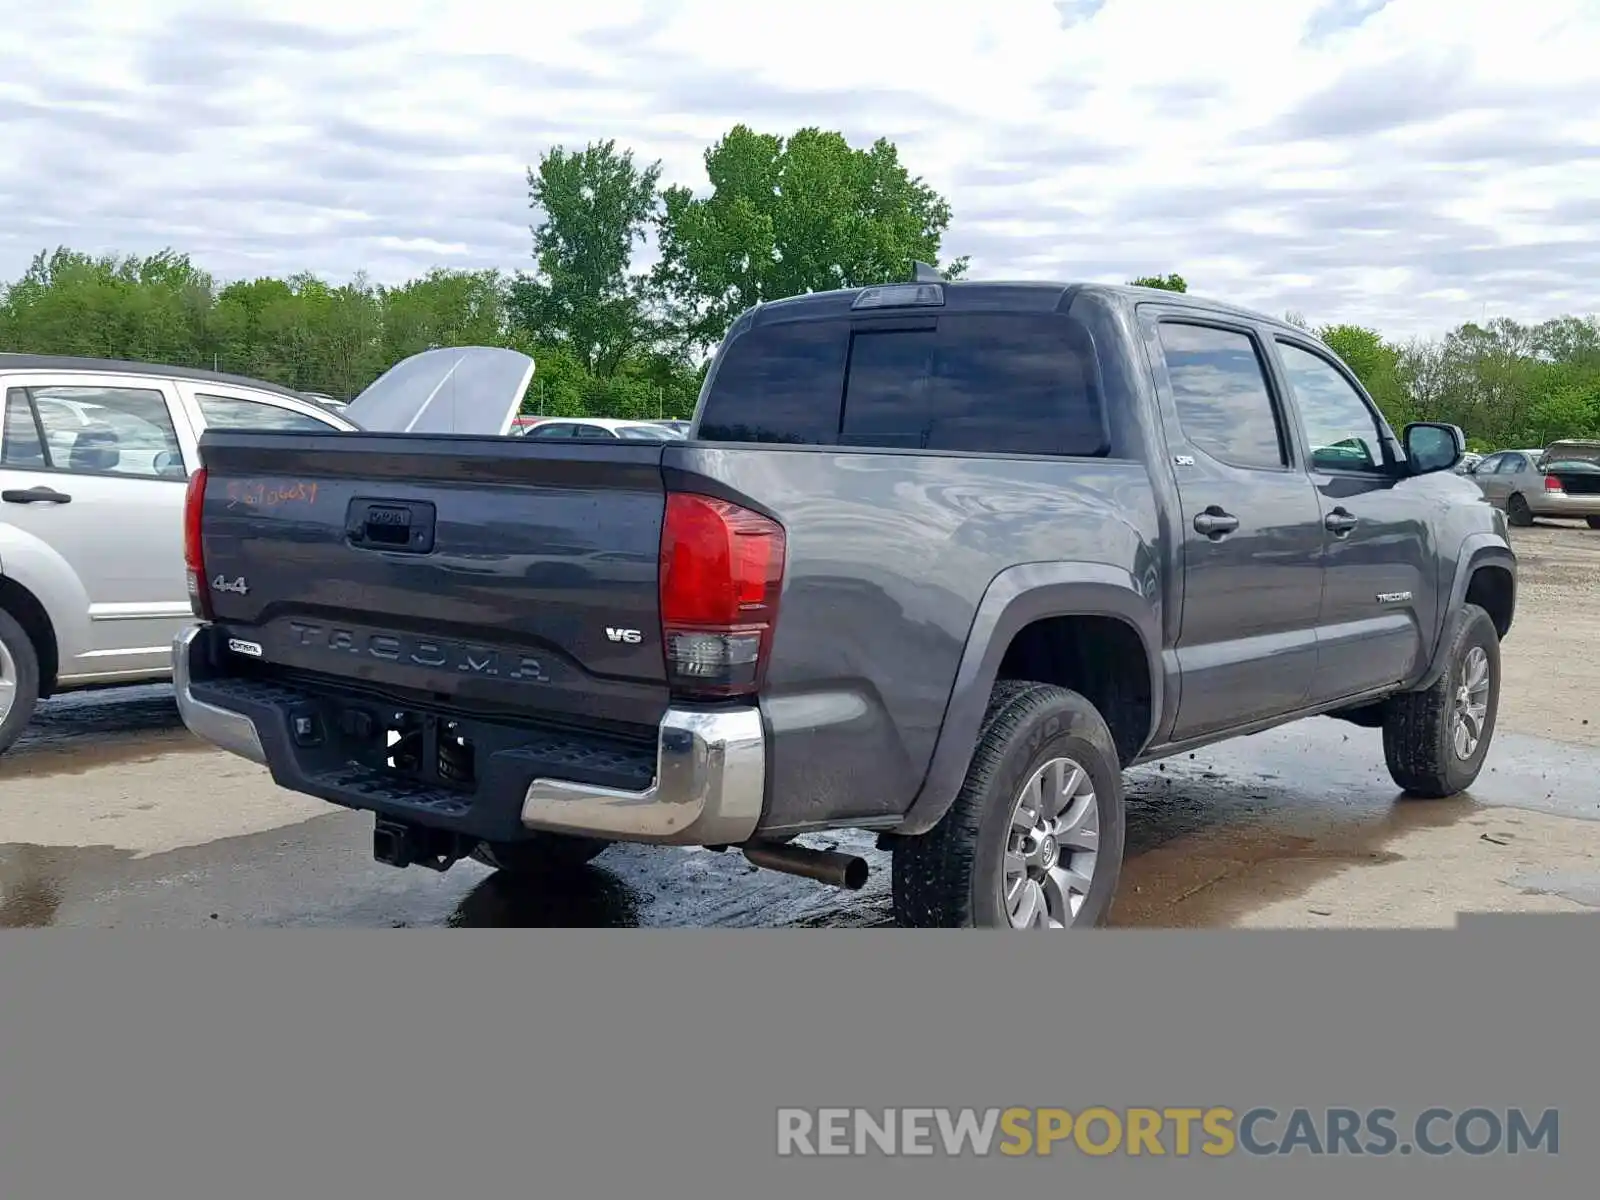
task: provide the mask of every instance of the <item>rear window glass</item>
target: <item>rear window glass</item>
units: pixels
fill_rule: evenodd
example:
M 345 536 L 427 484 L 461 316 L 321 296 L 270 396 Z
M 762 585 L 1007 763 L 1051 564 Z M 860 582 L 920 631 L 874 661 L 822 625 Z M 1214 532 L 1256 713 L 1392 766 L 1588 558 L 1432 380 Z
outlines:
M 736 339 L 718 366 L 699 431 L 702 440 L 818 444 L 832 444 L 838 433 L 839 404 L 848 344 L 848 326 L 838 321 L 788 324 L 755 329 Z
M 1079 324 L 1056 314 L 946 314 L 930 329 L 873 329 L 836 321 L 757 329 L 736 341 L 713 381 L 701 427 L 701 439 L 763 441 L 998 453 L 1100 455 L 1107 451 L 1106 427 L 1097 383 L 1092 342 Z M 794 351 L 800 337 L 808 352 L 803 360 Z

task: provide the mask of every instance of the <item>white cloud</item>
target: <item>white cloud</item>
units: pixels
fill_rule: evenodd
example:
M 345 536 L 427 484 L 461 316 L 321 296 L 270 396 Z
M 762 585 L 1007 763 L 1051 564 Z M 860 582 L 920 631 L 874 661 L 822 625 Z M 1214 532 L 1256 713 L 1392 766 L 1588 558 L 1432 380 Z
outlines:
M 523 168 L 551 144 L 610 137 L 663 164 L 665 180 L 703 186 L 702 150 L 737 120 L 780 133 L 808 123 L 897 140 L 905 160 L 950 198 L 956 215 L 945 250 L 973 254 L 975 277 L 1121 278 L 1177 270 L 1198 290 L 1272 311 L 1375 324 L 1394 334 L 1431 333 L 1488 311 L 1529 318 L 1592 308 L 1600 258 L 1600 123 L 1595 122 L 1600 13 L 1588 0 L 1215 0 L 1013 0 L 993 5 L 831 0 L 755 5 L 716 0 L 441 5 L 390 0 L 282 0 L 213 6 L 119 0 L 19 10 L 0 48 L 0 206 L 0 277 L 15 277 L 36 250 L 62 242 L 90 251 L 144 252 L 174 244 L 222 277 L 302 271 L 396 281 L 436 265 L 525 267 L 530 247 Z

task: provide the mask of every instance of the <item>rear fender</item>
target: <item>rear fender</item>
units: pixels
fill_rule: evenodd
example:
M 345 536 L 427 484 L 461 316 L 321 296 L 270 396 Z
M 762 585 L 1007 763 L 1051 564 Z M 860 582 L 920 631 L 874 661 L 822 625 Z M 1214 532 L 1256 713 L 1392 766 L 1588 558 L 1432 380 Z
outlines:
M 921 789 L 895 833 L 913 835 L 927 832 L 943 817 L 959 793 L 974 754 L 981 725 L 1002 661 L 1014 637 L 1029 624 L 1046 618 L 1072 616 L 1108 617 L 1121 620 L 1133 628 L 1143 645 L 1151 687 L 1151 720 L 1145 743 L 1153 737 L 1163 709 L 1163 674 L 1160 661 L 1161 621 L 1159 593 L 1153 578 L 1147 586 L 1130 572 L 1102 564 L 1069 562 L 1022 564 L 1000 572 L 990 584 L 977 609 L 962 656 L 935 749 Z

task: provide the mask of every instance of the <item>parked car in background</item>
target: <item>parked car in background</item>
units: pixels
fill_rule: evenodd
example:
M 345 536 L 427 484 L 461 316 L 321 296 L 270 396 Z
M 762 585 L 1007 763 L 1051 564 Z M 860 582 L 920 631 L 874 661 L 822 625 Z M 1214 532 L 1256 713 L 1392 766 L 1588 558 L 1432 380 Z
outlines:
M 1474 452 L 1464 454 L 1462 460 L 1454 469 L 1456 474 L 1465 475 L 1470 475 L 1485 456 Z
M 660 420 L 655 423 L 673 430 L 682 436 L 687 437 L 690 429 L 692 426 L 692 422 L 687 420 Z
M 1545 449 L 1506 450 L 1487 456 L 1469 472 L 1492 504 L 1505 510 L 1509 524 L 1526 527 L 1538 517 L 1585 519 L 1590 528 L 1600 529 L 1600 442 L 1571 440 L 1555 442 Z
M 214 372 L 105 360 L 0 354 L 0 394 L 5 406 L 0 445 L 0 754 L 10 747 L 25 728 L 39 699 L 74 689 L 170 679 L 172 637 L 191 617 L 184 570 L 182 517 L 187 479 L 200 464 L 197 441 L 207 428 L 322 434 L 391 427 L 418 406 L 405 407 L 409 388 L 429 394 L 441 387 L 407 359 L 350 405 L 355 417 L 334 412 L 301 393 L 256 380 Z M 272 506 L 288 502 L 287 484 L 240 488 L 238 504 Z M 531 359 L 491 359 L 503 379 L 531 375 Z M 421 364 L 438 376 L 466 353 L 456 349 Z M 487 413 L 485 421 L 509 427 L 509 412 Z M 469 401 L 449 393 L 443 398 L 462 407 Z M 448 421 L 424 431 L 448 431 Z M 482 370 L 470 386 L 482 387 Z
M 616 440 L 661 441 L 682 440 L 685 434 L 666 426 L 664 422 L 597 418 L 548 418 L 524 428 L 522 436 L 539 440 Z

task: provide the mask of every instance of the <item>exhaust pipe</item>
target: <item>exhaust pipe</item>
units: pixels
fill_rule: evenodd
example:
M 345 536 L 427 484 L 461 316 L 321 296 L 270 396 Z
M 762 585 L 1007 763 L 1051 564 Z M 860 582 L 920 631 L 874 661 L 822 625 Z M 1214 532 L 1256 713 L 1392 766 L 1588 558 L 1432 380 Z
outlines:
M 755 866 L 795 875 L 852 891 L 860 890 L 867 880 L 870 868 L 866 860 L 856 856 L 829 850 L 821 850 L 788 843 L 769 843 L 750 843 L 742 847 L 745 857 Z

